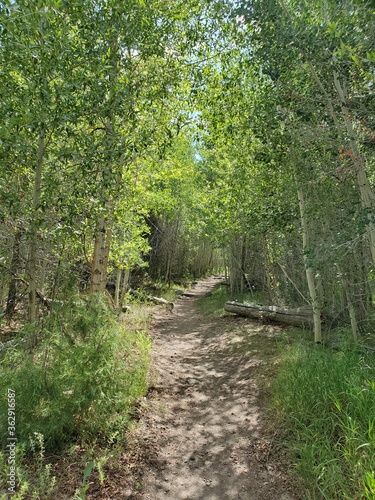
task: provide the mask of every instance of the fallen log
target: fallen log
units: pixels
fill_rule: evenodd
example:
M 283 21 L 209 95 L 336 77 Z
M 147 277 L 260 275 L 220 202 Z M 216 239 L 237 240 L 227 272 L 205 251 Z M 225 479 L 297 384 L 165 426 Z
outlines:
M 157 304 L 163 304 L 168 306 L 171 311 L 172 311 L 174 307 L 174 303 L 170 302 L 163 298 L 156 297 L 148 295 L 144 295 L 130 288 L 129 287 L 129 292 L 133 295 L 140 298 L 144 298 L 148 300 Z
M 265 319 L 290 325 L 300 327 L 310 327 L 314 325 L 312 308 L 308 306 L 301 307 L 294 309 L 284 307 L 272 306 L 267 306 L 251 303 L 242 303 L 229 301 L 224 304 L 224 310 L 242 316 L 251 317 L 259 319 Z
M 146 298 L 151 301 L 152 301 L 157 304 L 163 304 L 169 307 L 171 311 L 174 307 L 174 303 L 172 302 L 167 301 L 166 299 L 147 295 Z

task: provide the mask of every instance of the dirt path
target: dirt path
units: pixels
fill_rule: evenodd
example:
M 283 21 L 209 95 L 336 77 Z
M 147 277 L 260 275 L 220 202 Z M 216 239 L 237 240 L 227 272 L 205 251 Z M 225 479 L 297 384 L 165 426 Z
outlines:
M 259 500 L 295 500 L 299 497 L 291 492 L 292 486 L 284 472 L 285 461 L 270 457 L 270 439 L 265 430 L 265 414 L 258 386 L 260 371 L 265 363 L 264 354 L 259 355 L 259 342 L 252 343 L 249 339 L 261 336 L 264 326 L 237 318 L 222 318 L 203 316 L 197 306 L 195 299 L 203 296 L 218 284 L 217 278 L 207 278 L 191 289 L 195 297 L 184 297 L 178 300 L 173 313 L 155 317 L 154 328 L 155 343 L 153 355 L 155 370 L 155 382 L 146 413 L 140 424 L 137 434 L 149 451 L 143 478 L 142 494 L 130 497 L 146 500 L 224 500 L 228 499 Z M 261 342 L 267 342 L 265 334 Z

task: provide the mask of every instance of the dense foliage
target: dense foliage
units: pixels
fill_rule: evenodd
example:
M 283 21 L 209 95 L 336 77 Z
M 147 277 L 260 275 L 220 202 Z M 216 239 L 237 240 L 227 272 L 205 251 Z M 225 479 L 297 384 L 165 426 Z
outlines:
M 9 318 L 28 292 L 28 320 L 35 323 L 43 296 L 53 301 L 59 299 L 68 282 L 82 291 L 103 291 L 110 280 L 117 308 L 121 306 L 131 273 L 169 282 L 187 275 L 200 275 L 218 265 L 218 256 L 228 268 L 232 293 L 251 288 L 267 290 L 270 302 L 292 304 L 308 301 L 314 309 L 316 341 L 322 341 L 322 319 L 334 324 L 339 318 L 350 325 L 355 338 L 369 330 L 372 314 L 372 271 L 375 255 L 373 172 L 374 163 L 373 48 L 370 41 L 375 22 L 371 4 L 347 0 L 339 5 L 329 1 L 303 5 L 292 2 L 182 2 L 140 2 L 67 3 L 51 1 L 44 4 L 2 3 L 2 37 L 3 97 L 1 105 L 1 222 L 2 226 L 1 299 Z
M 12 380 L 20 395 L 19 435 L 25 442 L 31 432 L 43 433 L 46 446 L 57 447 L 77 436 L 101 434 L 109 439 L 106 427 L 117 411 L 128 415 L 128 403 L 143 392 L 148 342 L 141 332 L 133 339 L 114 319 L 127 300 L 129 287 L 180 282 L 221 268 L 227 277 L 231 293 L 257 292 L 273 305 L 311 305 L 314 318 L 314 341 L 326 342 L 329 329 L 338 327 L 356 343 L 374 344 L 375 183 L 374 5 L 372 1 L 198 0 L 73 0 L 4 0 L 0 2 L 0 64 L 1 86 L 0 121 L 0 294 L 3 340 L 27 339 L 2 353 L 3 388 Z M 104 407 L 109 400 L 116 412 L 107 421 Z M 320 371 L 319 362 L 310 369 Z
M 215 194 L 211 199 L 211 222 L 216 238 L 225 246 L 233 291 L 243 290 L 247 287 L 267 288 L 272 303 L 311 303 L 314 312 L 316 341 L 323 341 L 322 320 L 331 325 L 339 319 L 350 324 L 354 338 L 370 329 L 369 322 L 372 316 L 373 271 L 375 242 L 373 221 L 374 205 L 373 181 L 374 177 L 374 48 L 371 41 L 375 21 L 372 3 L 344 2 L 317 2 L 309 3 L 260 1 L 238 2 L 232 18 L 231 43 L 221 50 L 214 65 L 206 65 L 199 74 L 200 84 L 197 100 L 199 106 L 204 173 Z

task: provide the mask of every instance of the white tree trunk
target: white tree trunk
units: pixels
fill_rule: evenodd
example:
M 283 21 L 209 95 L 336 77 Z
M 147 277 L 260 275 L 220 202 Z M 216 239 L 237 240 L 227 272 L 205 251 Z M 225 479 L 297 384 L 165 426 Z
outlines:
M 110 247 L 112 233 L 110 224 L 103 215 L 98 221 L 97 225 L 95 238 L 93 260 L 91 274 L 90 293 L 93 293 L 105 290 L 107 279 L 107 269 Z
M 304 256 L 306 277 L 313 311 L 314 329 L 314 340 L 317 344 L 322 342 L 322 332 L 321 309 L 318 297 L 317 288 L 315 282 L 314 270 L 309 261 L 307 253 L 310 247 L 310 234 L 305 211 L 305 202 L 302 190 L 300 187 L 298 190 L 298 199 L 300 211 L 303 242 L 303 250 Z
M 120 289 L 122 273 L 122 269 L 120 267 L 117 271 L 116 280 L 115 295 L 114 302 L 116 310 L 120 309 L 119 308 Z
M 130 270 L 126 268 L 124 271 L 124 274 L 122 288 L 119 306 L 120 308 L 120 310 L 123 306 L 124 301 L 126 293 L 128 289 L 130 274 Z

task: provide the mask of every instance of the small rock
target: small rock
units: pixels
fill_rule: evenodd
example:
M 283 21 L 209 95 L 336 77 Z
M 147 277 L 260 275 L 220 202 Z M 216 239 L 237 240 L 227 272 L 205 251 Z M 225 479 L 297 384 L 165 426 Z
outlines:
M 188 384 L 191 385 L 196 385 L 198 382 L 199 381 L 193 378 L 189 378 L 191 379 L 188 379 Z

